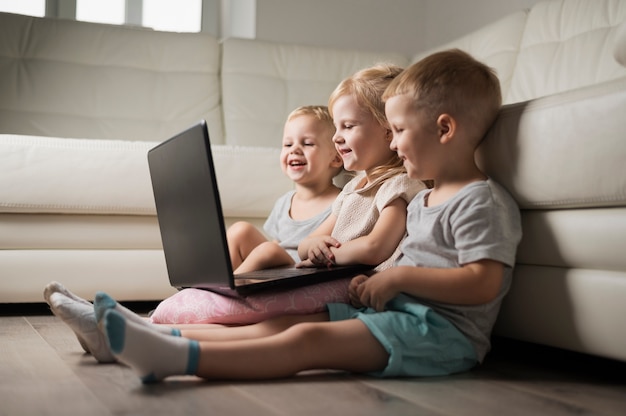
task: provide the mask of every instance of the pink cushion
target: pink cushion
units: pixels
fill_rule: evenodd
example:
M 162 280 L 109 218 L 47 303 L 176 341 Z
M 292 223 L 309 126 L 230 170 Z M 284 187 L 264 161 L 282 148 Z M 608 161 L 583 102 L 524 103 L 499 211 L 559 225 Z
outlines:
M 216 324 L 251 324 L 277 316 L 289 314 L 308 314 L 326 311 L 326 303 L 349 303 L 348 292 L 348 287 L 351 277 L 339 280 L 331 281 L 289 290 L 277 292 L 265 292 L 244 297 L 231 297 L 200 289 L 184 289 L 161 302 L 151 316 L 152 323 L 167 324 L 209 323 Z

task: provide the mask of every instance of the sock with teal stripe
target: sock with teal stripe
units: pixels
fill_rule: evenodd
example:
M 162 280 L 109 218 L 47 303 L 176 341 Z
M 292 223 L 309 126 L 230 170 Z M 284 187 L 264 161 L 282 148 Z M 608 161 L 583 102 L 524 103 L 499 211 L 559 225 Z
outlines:
M 95 315 L 97 322 L 100 322 L 105 312 L 110 309 L 115 310 L 129 320 L 139 324 L 151 327 L 154 330 L 163 334 L 167 335 L 180 336 L 180 330 L 164 326 L 153 324 L 122 305 L 104 292 L 98 292 L 95 297 L 94 304 Z
M 168 376 L 177 375 L 195 374 L 197 370 L 200 350 L 198 341 L 164 335 L 154 330 L 152 326 L 141 324 L 127 318 L 117 310 L 108 307 L 104 312 L 100 323 L 106 336 L 109 347 L 114 356 L 121 362 L 132 368 L 144 383 L 157 382 Z

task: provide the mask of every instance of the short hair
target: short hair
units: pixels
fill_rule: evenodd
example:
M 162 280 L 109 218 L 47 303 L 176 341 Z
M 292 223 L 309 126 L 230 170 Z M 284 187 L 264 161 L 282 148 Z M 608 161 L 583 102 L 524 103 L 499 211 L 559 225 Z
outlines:
M 463 124 L 470 128 L 469 135 L 477 146 L 495 119 L 501 106 L 501 95 L 500 84 L 494 70 L 465 52 L 458 49 L 453 49 L 432 54 L 408 67 L 405 71 L 393 80 L 383 95 L 385 101 L 394 96 L 407 94 L 413 97 L 416 108 L 426 110 L 432 118 L 436 118 L 441 114 L 448 113 L 453 117 L 466 122 Z
M 287 117 L 287 121 L 290 121 L 298 117 L 303 116 L 311 116 L 321 122 L 325 124 L 330 130 L 334 134 L 336 129 L 331 115 L 327 106 L 319 105 L 307 105 L 298 107 L 291 112 Z
M 333 145 L 333 138 L 336 128 L 327 106 L 319 105 L 306 105 L 295 108 L 287 117 L 287 123 L 298 117 L 305 116 L 310 116 L 323 123 L 328 130 L 330 138 L 329 144 Z M 343 164 L 337 167 L 333 176 L 337 176 L 344 171 Z
M 335 89 L 330 96 L 328 106 L 332 117 L 333 113 L 332 109 L 338 98 L 350 95 L 354 97 L 360 107 L 368 111 L 382 127 L 389 129 L 389 125 L 385 113 L 385 104 L 383 100 L 383 94 L 392 81 L 403 71 L 403 68 L 393 64 L 384 63 L 380 63 L 370 67 L 366 68 L 359 71 L 342 81 Z M 386 165 L 381 167 L 373 172 L 374 176 L 381 175 L 390 169 L 394 169 L 400 171 L 404 171 L 403 162 L 394 151 L 394 155 Z

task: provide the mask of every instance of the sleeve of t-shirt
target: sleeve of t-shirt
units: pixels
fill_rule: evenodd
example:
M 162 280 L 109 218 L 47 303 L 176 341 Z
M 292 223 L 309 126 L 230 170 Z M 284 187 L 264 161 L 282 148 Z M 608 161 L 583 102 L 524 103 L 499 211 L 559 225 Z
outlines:
M 495 260 L 512 267 L 515 263 L 515 255 L 518 243 L 521 238 L 521 229 L 519 211 L 514 201 L 507 195 L 492 192 L 493 190 L 488 189 L 473 198 L 466 198 L 464 204 L 457 209 L 453 223 L 453 231 L 460 264 L 465 264 L 485 259 Z
M 385 181 L 377 192 L 376 197 L 377 210 L 381 211 L 394 200 L 398 198 L 402 198 L 408 203 L 416 196 L 418 192 L 426 188 L 425 184 L 421 181 L 409 178 L 407 174 L 399 174 Z
M 357 176 L 349 181 L 342 189 L 342 190 L 337 196 L 333 202 L 331 206 L 331 213 L 337 217 L 341 209 L 347 192 L 352 192 L 355 188 L 357 183 L 360 181 L 361 177 Z

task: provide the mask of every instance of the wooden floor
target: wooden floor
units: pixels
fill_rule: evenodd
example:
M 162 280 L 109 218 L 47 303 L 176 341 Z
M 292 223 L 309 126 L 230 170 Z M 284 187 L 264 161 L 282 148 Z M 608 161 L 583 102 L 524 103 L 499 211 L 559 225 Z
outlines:
M 84 353 L 69 328 L 41 308 L 39 312 L 28 314 L 5 314 L 0 317 L 0 415 L 232 415 L 481 415 L 626 415 L 626 363 L 610 361 L 554 349 L 500 339 L 495 340 L 493 350 L 483 366 L 465 374 L 438 378 L 382 380 L 340 373 L 320 372 L 302 374 L 295 378 L 269 382 L 208 382 L 192 377 L 176 377 L 155 385 L 142 385 L 131 370 L 119 364 L 101 365 Z

